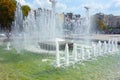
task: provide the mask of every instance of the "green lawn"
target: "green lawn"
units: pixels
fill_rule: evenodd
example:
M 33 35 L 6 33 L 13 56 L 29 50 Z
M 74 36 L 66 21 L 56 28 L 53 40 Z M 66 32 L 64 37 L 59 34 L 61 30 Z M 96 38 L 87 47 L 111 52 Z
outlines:
M 15 50 L 8 51 L 4 50 L 4 46 L 0 47 L 0 80 L 119 80 L 120 78 L 120 72 L 119 74 L 120 68 L 120 55 L 111 55 L 104 57 L 99 57 L 97 58 L 99 59 L 95 60 L 84 62 L 84 66 L 83 64 L 77 64 L 74 66 L 69 67 L 65 68 L 64 67 L 60 68 L 56 68 L 52 66 L 52 63 L 55 57 L 53 55 L 43 54 L 37 54 L 25 51 L 20 54 L 17 54 Z M 42 62 L 42 59 L 46 59 L 46 58 L 50 60 L 46 62 Z

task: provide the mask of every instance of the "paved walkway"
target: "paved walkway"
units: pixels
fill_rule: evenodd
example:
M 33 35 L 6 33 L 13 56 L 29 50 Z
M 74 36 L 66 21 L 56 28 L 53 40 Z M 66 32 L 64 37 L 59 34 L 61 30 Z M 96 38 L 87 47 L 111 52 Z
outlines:
M 120 43 L 120 35 L 104 35 L 100 34 L 98 35 L 93 35 L 93 39 L 98 40 L 108 40 L 113 38 L 117 38 L 117 39 Z
M 110 34 L 112 35 L 108 34 L 95 34 L 97 35 L 92 35 L 88 36 L 84 35 L 86 36 L 82 35 L 71 35 L 66 37 L 69 39 L 88 39 L 97 40 L 106 41 L 104 40 L 108 41 L 110 39 L 117 38 L 117 39 L 120 44 L 120 35 L 116 34 Z
M 108 40 L 113 38 L 117 38 L 117 39 L 120 44 L 120 35 L 118 34 L 110 34 L 112 35 L 108 34 L 99 34 L 95 35 L 88 36 L 78 35 L 73 35 L 67 36 L 67 38 L 76 39 L 87 39 L 100 40 L 104 41 L 104 40 L 108 41 Z M 3 40 L 7 38 L 5 37 L 0 37 L 0 42 L 1 42 L 5 41 Z

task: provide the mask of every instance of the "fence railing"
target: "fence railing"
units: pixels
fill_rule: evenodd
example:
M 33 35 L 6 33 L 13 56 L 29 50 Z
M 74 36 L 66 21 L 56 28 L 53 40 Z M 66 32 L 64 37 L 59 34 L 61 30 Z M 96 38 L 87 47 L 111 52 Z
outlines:
M 87 60 L 96 58 L 100 56 L 110 55 L 111 54 L 115 54 L 119 52 L 118 47 L 118 43 L 117 39 L 110 39 L 107 41 L 102 41 L 94 42 L 90 42 L 90 44 L 88 45 L 76 43 L 73 43 L 73 48 L 74 49 L 70 50 L 67 42 L 65 45 L 65 49 L 64 52 L 60 53 L 62 52 L 59 50 L 59 41 L 56 41 L 56 67 L 65 66 L 69 66 L 78 62 L 87 61 Z

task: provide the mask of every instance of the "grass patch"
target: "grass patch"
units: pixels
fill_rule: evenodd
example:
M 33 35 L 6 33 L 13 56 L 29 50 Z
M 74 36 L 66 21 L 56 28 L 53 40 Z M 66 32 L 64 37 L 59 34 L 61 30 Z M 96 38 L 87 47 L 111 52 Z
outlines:
M 80 64 L 76 64 L 76 65 L 65 68 L 56 68 L 52 66 L 52 63 L 55 58 L 55 56 L 54 55 L 44 54 L 37 54 L 25 51 L 24 50 L 21 54 L 17 54 L 15 50 L 11 50 L 11 51 L 4 50 L 4 47 L 0 47 L 0 80 L 112 80 L 114 79 L 119 80 L 120 76 L 119 69 L 120 71 L 120 55 L 111 55 L 104 57 L 98 57 L 97 60 L 88 61 L 84 62 L 84 65 Z M 42 62 L 42 59 L 48 59 L 50 60 L 46 62 Z

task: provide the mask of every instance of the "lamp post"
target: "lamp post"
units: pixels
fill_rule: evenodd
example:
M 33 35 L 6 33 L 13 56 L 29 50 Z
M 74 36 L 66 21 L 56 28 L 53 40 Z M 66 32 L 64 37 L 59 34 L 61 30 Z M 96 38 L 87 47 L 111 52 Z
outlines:
M 87 6 L 83 7 L 86 9 L 86 16 L 85 20 L 86 30 L 86 34 L 89 35 L 90 31 L 90 20 L 89 9 L 91 9 Z
M 52 29 L 52 33 L 51 33 L 54 39 L 55 37 L 56 39 L 56 19 L 55 21 L 56 17 L 55 19 L 56 15 L 56 8 L 55 10 L 56 6 L 56 2 L 58 1 L 54 0 L 49 0 L 52 4 L 52 12 L 51 16 L 52 14 L 51 18 L 52 16 L 51 20 L 52 22 L 51 23 Z
M 86 10 L 86 16 L 90 16 L 89 15 L 89 10 L 90 8 L 86 6 L 84 7 Z M 90 17 L 88 17 L 88 18 L 89 18 Z
M 49 0 L 52 4 L 52 11 L 55 12 L 56 2 L 58 1 L 54 0 Z

